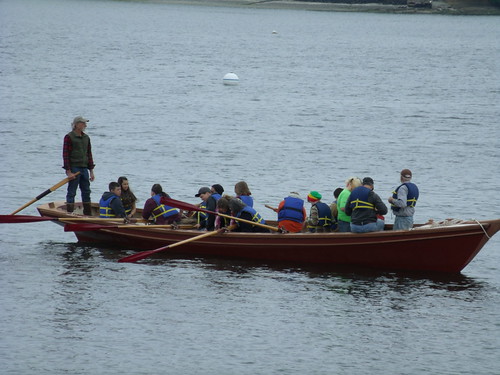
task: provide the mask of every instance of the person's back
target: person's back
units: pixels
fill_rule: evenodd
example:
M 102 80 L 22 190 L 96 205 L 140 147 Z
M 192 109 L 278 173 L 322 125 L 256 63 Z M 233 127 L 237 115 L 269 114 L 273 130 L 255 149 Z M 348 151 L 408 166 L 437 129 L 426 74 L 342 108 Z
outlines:
M 280 203 L 277 210 L 278 214 L 278 227 L 292 233 L 297 233 L 302 231 L 304 221 L 307 215 L 304 205 L 304 199 L 303 201 L 297 193 L 293 192 L 282 201 Z
M 355 188 L 351 193 L 345 207 L 345 214 L 351 216 L 351 232 L 369 232 L 383 229 L 383 221 L 379 224 L 377 215 L 386 215 L 388 210 L 386 205 L 382 202 L 380 198 L 373 190 L 374 182 L 370 177 L 366 177 L 363 181 L 363 185 Z

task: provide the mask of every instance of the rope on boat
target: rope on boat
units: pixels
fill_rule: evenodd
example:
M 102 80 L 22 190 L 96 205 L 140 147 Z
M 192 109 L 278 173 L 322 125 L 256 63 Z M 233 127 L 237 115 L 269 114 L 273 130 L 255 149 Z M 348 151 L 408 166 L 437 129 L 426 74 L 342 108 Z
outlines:
M 412 228 L 414 230 L 425 229 L 441 227 L 456 225 L 458 225 L 464 223 L 464 221 L 460 219 L 447 219 L 440 222 L 436 222 L 432 219 L 428 219 L 430 220 L 425 224 L 421 226 Z
M 483 225 L 476 219 L 471 219 L 474 221 L 479 225 L 488 239 L 492 239 L 491 238 L 486 231 Z
M 425 224 L 419 227 L 415 227 L 411 229 L 413 230 L 426 229 L 433 228 L 449 226 L 462 224 L 466 223 L 466 221 L 459 219 L 447 219 L 440 222 L 436 222 L 432 219 L 429 219 L 428 223 Z M 473 221 L 477 223 L 481 228 L 488 239 L 491 239 L 484 227 L 477 219 L 470 219 Z

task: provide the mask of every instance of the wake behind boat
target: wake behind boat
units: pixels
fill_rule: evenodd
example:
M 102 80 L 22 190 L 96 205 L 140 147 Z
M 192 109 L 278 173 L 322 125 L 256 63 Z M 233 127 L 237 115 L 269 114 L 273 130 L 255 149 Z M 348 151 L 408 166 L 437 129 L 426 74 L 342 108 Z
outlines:
M 186 241 L 203 233 L 197 230 L 160 226 L 139 224 L 129 225 L 117 225 L 117 222 L 108 222 L 98 218 L 98 206 L 93 204 L 93 216 L 82 216 L 82 203 L 77 203 L 73 214 L 67 214 L 65 202 L 52 202 L 38 207 L 39 213 L 44 217 L 51 218 L 60 225 L 81 223 L 82 217 L 88 222 L 98 224 L 91 230 L 76 230 L 75 234 L 80 242 L 108 244 L 134 250 L 149 250 L 183 241 L 190 242 L 174 248 L 170 252 L 180 255 L 234 258 L 263 261 L 330 266 L 351 266 L 390 270 L 432 271 L 445 272 L 459 272 L 470 263 L 485 244 L 500 228 L 500 219 L 479 221 L 455 221 L 417 225 L 410 231 L 393 231 L 391 225 L 386 225 L 385 231 L 360 234 L 352 233 L 244 233 L 222 232 L 193 241 Z

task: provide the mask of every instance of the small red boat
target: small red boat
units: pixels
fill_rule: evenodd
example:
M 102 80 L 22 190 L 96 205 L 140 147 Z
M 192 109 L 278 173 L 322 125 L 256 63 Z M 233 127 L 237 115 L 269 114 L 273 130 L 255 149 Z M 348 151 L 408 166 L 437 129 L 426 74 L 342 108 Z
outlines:
M 385 231 L 360 234 L 348 233 L 220 233 L 173 248 L 170 253 L 189 255 L 236 258 L 253 260 L 302 264 L 313 264 L 325 266 L 347 266 L 364 267 L 388 270 L 432 271 L 457 273 L 467 266 L 491 237 L 500 229 L 500 219 L 479 221 L 465 221 L 451 220 L 439 223 L 418 224 L 410 231 L 393 231 L 391 225 L 386 225 Z M 61 220 L 56 222 L 62 225 L 82 223 L 82 217 L 88 223 L 95 223 L 98 229 L 77 231 L 74 233 L 80 242 L 95 242 L 137 250 L 145 250 L 152 249 L 186 240 L 200 235 L 200 231 L 189 229 L 174 229 L 141 224 L 127 225 L 119 225 L 101 220 L 97 217 L 83 216 L 81 204 L 76 204 L 76 211 L 68 215 L 64 202 L 53 202 L 37 207 L 42 216 Z M 94 204 L 93 208 L 96 216 L 98 207 Z

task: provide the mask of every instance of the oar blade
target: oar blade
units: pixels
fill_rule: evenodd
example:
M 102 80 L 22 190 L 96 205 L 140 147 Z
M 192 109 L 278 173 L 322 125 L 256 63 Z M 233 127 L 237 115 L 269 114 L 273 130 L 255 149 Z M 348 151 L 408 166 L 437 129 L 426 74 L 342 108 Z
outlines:
M 141 252 L 122 258 L 118 260 L 118 262 L 123 263 L 133 263 L 148 257 L 153 254 L 163 250 L 165 250 L 170 247 L 168 246 L 165 247 L 153 250 L 145 251 Z
M 0 215 L 0 223 L 25 223 L 43 221 L 48 221 L 55 220 L 54 218 L 46 217 L 42 217 L 26 215 Z

